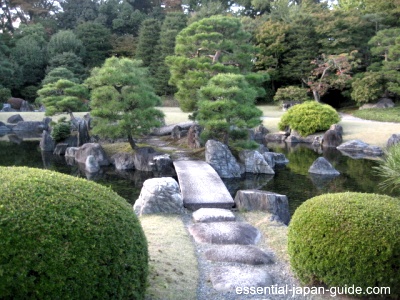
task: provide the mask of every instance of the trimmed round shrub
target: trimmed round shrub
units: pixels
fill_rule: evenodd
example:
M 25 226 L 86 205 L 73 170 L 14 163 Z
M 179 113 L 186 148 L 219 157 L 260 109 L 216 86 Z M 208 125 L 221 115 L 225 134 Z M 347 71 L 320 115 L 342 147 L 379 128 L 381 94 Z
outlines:
M 312 134 L 319 131 L 323 131 L 329 129 L 331 125 L 336 123 L 340 121 L 340 118 L 338 114 L 335 109 L 328 105 L 319 103 L 315 101 L 307 101 L 303 103 L 292 107 L 282 116 L 280 121 L 278 125 L 281 130 L 283 130 L 288 126 L 292 129 L 297 131 L 300 135 L 305 136 Z
M 295 212 L 289 225 L 288 240 L 288 250 L 290 257 L 291 267 L 304 284 L 323 283 L 331 287 L 342 287 L 352 285 L 364 288 L 371 287 L 391 287 L 391 297 L 400 297 L 400 200 L 383 195 L 347 192 L 343 193 L 321 195 L 310 199 L 303 203 Z
M 0 85 L 0 103 L 7 103 L 7 100 L 12 97 L 11 94 L 11 90 L 7 88 L 5 88 Z
M 61 122 L 56 124 L 52 127 L 51 136 L 56 142 L 65 139 L 69 137 L 71 133 L 71 127 L 69 123 L 63 122 Z
M 143 299 L 145 290 L 148 270 L 148 255 L 146 239 L 139 222 L 130 205 L 122 198 L 108 188 L 82 179 L 50 171 L 23 167 L 0 167 L 0 239 L 1 243 L 0 260 L 0 299 Z

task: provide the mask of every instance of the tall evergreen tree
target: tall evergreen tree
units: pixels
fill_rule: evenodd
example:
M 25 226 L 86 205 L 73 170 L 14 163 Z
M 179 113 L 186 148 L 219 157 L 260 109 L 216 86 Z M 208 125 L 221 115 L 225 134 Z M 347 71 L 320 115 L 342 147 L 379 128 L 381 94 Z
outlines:
M 165 58 L 169 55 L 174 55 L 175 43 L 176 37 L 181 30 L 186 27 L 187 21 L 186 15 L 181 12 L 172 12 L 167 14 L 161 28 L 160 38 L 153 58 L 153 62 L 150 70 L 153 75 L 154 73 L 154 86 L 157 94 L 159 95 L 172 94 L 176 92 L 176 88 L 168 84 L 171 75 L 170 74 L 169 68 L 165 63 Z
M 206 85 L 209 79 L 219 73 L 247 73 L 251 71 L 253 66 L 252 61 L 254 51 L 254 47 L 249 42 L 251 36 L 243 30 L 239 19 L 231 17 L 217 16 L 213 16 L 193 23 L 181 31 L 178 35 L 176 39 L 175 55 L 166 57 L 166 63 L 170 66 L 171 74 L 170 83 L 177 86 L 178 91 L 175 95 L 180 103 L 182 111 L 194 111 L 197 107 L 197 90 Z
M 143 66 L 148 67 L 150 66 L 154 57 L 156 48 L 159 40 L 160 32 L 160 24 L 158 20 L 154 19 L 147 19 L 142 23 L 139 34 L 139 38 L 135 58 L 143 61 Z
M 47 46 L 47 50 L 49 57 L 53 57 L 59 54 L 66 52 L 72 52 L 78 56 L 83 58 L 85 54 L 85 49 L 81 40 L 77 38 L 77 36 L 70 30 L 61 30 L 52 36 Z

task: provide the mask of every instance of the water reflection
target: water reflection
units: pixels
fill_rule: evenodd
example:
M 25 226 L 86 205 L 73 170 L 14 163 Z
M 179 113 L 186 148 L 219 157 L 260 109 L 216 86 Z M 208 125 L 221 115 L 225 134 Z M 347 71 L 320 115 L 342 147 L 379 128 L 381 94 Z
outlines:
M 321 154 L 303 144 L 299 144 L 294 147 L 283 144 L 267 144 L 272 151 L 284 153 L 289 160 L 287 165 L 276 168 L 274 176 L 261 174 L 246 174 L 240 179 L 223 180 L 233 196 L 240 189 L 259 189 L 278 193 L 288 196 L 291 214 L 303 202 L 312 197 L 325 193 L 352 191 L 374 193 L 384 193 L 376 186 L 381 179 L 373 174 L 372 168 L 377 165 L 377 160 L 353 159 L 342 155 L 335 149 L 326 150 Z M 144 181 L 158 176 L 152 172 L 130 171 L 117 171 L 114 167 L 102 168 L 100 173 L 87 175 L 83 168 L 71 161 L 67 163 L 65 156 L 56 156 L 49 153 L 41 152 L 38 145 L 38 141 L 20 141 L 20 143 L 0 141 L 0 166 L 24 166 L 48 169 L 78 177 L 87 178 L 108 186 L 132 204 L 138 197 Z M 308 169 L 317 158 L 322 155 L 342 174 L 333 178 L 314 177 L 308 173 Z M 398 196 L 398 193 L 386 193 L 393 196 Z

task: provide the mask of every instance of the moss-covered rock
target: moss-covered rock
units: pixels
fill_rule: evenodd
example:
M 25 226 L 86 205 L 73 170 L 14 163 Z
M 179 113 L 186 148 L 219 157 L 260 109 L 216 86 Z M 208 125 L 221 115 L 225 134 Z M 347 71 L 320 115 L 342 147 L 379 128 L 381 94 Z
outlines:
M 400 297 L 400 200 L 382 195 L 346 192 L 348 193 L 327 194 L 315 197 L 304 202 L 295 212 L 289 226 L 288 245 L 291 267 L 303 283 L 310 284 L 317 282 L 323 282 L 329 286 L 342 287 L 352 285 L 364 288 L 371 287 L 391 287 L 391 297 Z
M 331 125 L 339 122 L 340 120 L 339 116 L 335 109 L 328 105 L 319 103 L 315 101 L 306 101 L 306 102 L 292 107 L 282 116 L 280 121 L 278 125 L 281 130 L 283 130 L 288 126 L 292 129 L 298 131 L 302 137 L 321 131 L 329 129 Z
M 0 239 L 1 243 L 0 260 L 0 299 L 140 299 L 144 297 L 148 267 L 147 243 L 140 224 L 131 207 L 125 200 L 107 188 L 85 180 L 45 170 L 15 167 L 0 167 Z

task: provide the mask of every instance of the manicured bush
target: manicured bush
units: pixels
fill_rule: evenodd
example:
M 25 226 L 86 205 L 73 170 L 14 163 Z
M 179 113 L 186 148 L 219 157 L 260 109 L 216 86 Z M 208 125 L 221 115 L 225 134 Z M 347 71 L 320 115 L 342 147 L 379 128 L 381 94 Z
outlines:
M 292 107 L 282 116 L 280 121 L 278 125 L 281 130 L 284 130 L 288 125 L 292 129 L 297 131 L 300 135 L 305 136 L 312 134 L 319 131 L 327 130 L 331 125 L 336 123 L 340 121 L 339 116 L 335 109 L 328 105 L 319 103 L 315 101 L 307 101 L 303 103 Z
M 71 132 L 71 127 L 69 123 L 65 122 L 59 122 L 52 127 L 51 136 L 56 142 L 65 139 L 70 136 Z
M 10 97 L 11 99 L 11 90 L 7 88 L 5 88 L 0 85 L 0 103 L 7 103 L 7 101 Z
M 126 201 L 108 188 L 82 179 L 46 170 L 33 169 L 24 167 L 0 167 L 0 239 L 1 243 L 0 260 L 0 299 L 143 299 L 145 290 L 148 267 L 147 243 L 140 224 L 131 207 Z
M 323 283 L 331 287 L 341 287 L 353 285 L 364 288 L 371 287 L 390 287 L 391 297 L 400 297 L 400 200 L 383 195 L 347 192 L 343 193 L 321 195 L 308 200 L 301 205 L 295 212 L 289 225 L 288 238 L 288 250 L 290 257 L 291 267 L 304 284 Z

